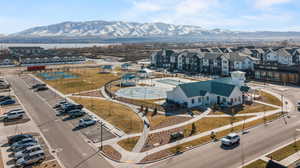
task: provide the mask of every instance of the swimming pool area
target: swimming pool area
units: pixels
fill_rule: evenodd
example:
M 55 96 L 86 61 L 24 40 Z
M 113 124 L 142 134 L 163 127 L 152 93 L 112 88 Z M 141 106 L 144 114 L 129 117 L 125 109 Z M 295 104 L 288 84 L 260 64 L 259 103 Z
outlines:
M 118 90 L 116 93 L 117 96 L 122 97 L 133 99 L 161 99 L 166 98 L 166 91 L 168 91 L 164 88 L 156 87 L 129 87 L 131 88 L 126 88 Z
M 158 80 L 156 81 L 164 84 L 166 84 L 176 86 L 180 84 L 188 83 L 185 81 L 183 81 L 179 79 L 178 80 L 174 79 L 160 79 L 162 80 Z
M 78 78 L 78 76 L 70 73 L 68 72 L 43 72 L 45 73 L 40 73 L 36 76 L 39 76 L 46 80 L 50 80 L 65 79 L 73 79 Z

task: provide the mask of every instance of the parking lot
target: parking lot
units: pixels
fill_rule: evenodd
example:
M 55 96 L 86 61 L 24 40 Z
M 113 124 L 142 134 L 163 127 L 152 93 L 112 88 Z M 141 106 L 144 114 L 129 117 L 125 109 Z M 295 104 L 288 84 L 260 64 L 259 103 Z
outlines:
M 51 151 L 49 147 L 46 142 L 40 134 L 39 131 L 31 119 L 26 110 L 19 101 L 18 97 L 15 95 L 13 90 L 9 89 L 0 89 L 0 95 L 1 101 L 6 100 L 15 100 L 15 102 L 11 104 L 7 104 L 1 106 L 0 111 L 1 120 L 0 121 L 0 162 L 0 168 L 5 167 L 16 167 L 16 163 L 17 159 L 15 157 L 15 152 L 11 149 L 14 149 L 8 143 L 8 137 L 21 134 L 30 134 L 33 136 L 33 140 L 36 140 L 41 147 L 43 151 L 45 158 L 41 164 L 33 165 L 35 167 L 44 167 L 48 165 L 52 165 L 56 168 L 59 168 L 60 166 L 53 155 L 56 151 Z M 15 111 L 19 116 L 15 118 L 8 115 L 14 113 Z M 32 167 L 32 166 L 25 166 L 28 167 Z
M 14 152 L 13 152 L 11 147 L 8 143 L 8 141 L 7 140 L 4 144 L 3 141 L 1 147 L 3 158 L 3 162 L 4 162 L 6 167 L 11 168 L 11 167 L 15 167 L 16 159 L 14 157 Z M 25 134 L 29 134 L 33 135 L 33 136 L 38 142 L 38 144 L 40 144 L 45 154 L 45 160 L 42 162 L 46 162 L 50 161 L 55 160 L 54 156 L 51 153 L 54 151 L 50 151 L 44 140 L 40 135 L 39 133 L 33 133 L 27 132 L 29 133 L 22 133 Z M 32 166 L 27 166 L 30 167 Z
M 72 125 L 74 129 L 72 130 L 77 131 L 79 131 L 84 135 L 91 141 L 94 143 L 97 143 L 101 141 L 101 124 L 97 122 L 97 124 L 89 127 L 80 129 L 76 129 L 77 126 L 79 122 L 79 120 L 87 116 L 87 115 L 81 117 L 73 119 L 68 120 L 66 116 L 59 116 L 60 119 Z M 54 106 L 60 101 L 64 100 L 65 99 L 50 89 L 48 90 L 42 91 L 37 93 L 40 97 L 52 107 Z M 25 81 L 29 88 L 36 84 L 39 84 L 40 82 L 28 75 L 25 75 L 21 78 Z M 111 133 L 103 126 L 102 133 L 102 139 L 103 141 L 111 139 L 115 137 L 116 136 Z
M 13 91 L 9 90 L 5 90 L 1 89 L 0 92 L 0 97 L 3 96 L 9 97 L 14 100 L 15 100 L 15 102 L 14 104 L 6 105 L 2 105 L 0 108 L 0 116 L 2 116 L 6 113 L 10 112 L 12 110 L 18 109 L 22 109 L 22 107 L 19 102 L 17 98 L 14 94 Z M 1 118 L 0 122 L 3 122 L 4 127 L 5 126 L 9 126 L 19 124 L 25 123 L 29 121 L 31 121 L 30 120 L 29 116 L 25 112 L 22 117 L 22 118 L 11 119 L 9 120 L 5 120 Z

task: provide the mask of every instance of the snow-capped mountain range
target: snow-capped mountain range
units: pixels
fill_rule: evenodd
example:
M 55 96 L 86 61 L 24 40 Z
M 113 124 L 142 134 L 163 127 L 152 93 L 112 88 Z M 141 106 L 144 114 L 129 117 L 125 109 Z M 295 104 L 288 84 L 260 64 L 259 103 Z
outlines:
M 11 35 L 9 36 L 19 36 L 42 37 L 64 36 L 69 37 L 87 37 L 91 36 L 113 38 L 120 38 L 124 37 L 128 38 L 135 37 L 161 37 L 170 36 L 168 37 L 177 36 L 208 35 L 227 34 L 231 34 L 235 32 L 227 30 L 216 29 L 208 30 L 210 29 L 205 29 L 199 26 L 181 25 L 177 25 L 161 23 L 137 23 L 133 22 L 111 21 L 113 22 L 105 21 L 88 21 L 86 22 L 66 22 L 45 26 L 31 28 Z

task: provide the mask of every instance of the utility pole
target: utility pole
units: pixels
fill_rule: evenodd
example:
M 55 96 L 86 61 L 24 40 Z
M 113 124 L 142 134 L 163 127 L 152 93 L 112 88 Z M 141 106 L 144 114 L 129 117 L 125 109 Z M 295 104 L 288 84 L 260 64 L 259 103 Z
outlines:
M 103 123 L 101 120 L 100 125 L 101 125 L 100 129 L 101 135 L 101 140 L 100 138 L 101 142 L 100 150 L 103 151 Z

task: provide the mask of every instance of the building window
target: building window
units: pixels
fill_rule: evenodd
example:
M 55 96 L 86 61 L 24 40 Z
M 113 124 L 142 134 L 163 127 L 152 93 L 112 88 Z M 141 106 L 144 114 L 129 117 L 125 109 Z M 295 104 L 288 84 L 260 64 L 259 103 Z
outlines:
M 194 104 L 194 99 L 191 100 L 192 104 Z
M 207 101 L 209 101 L 209 97 L 207 95 Z
M 201 103 L 201 97 L 198 98 L 198 103 Z

